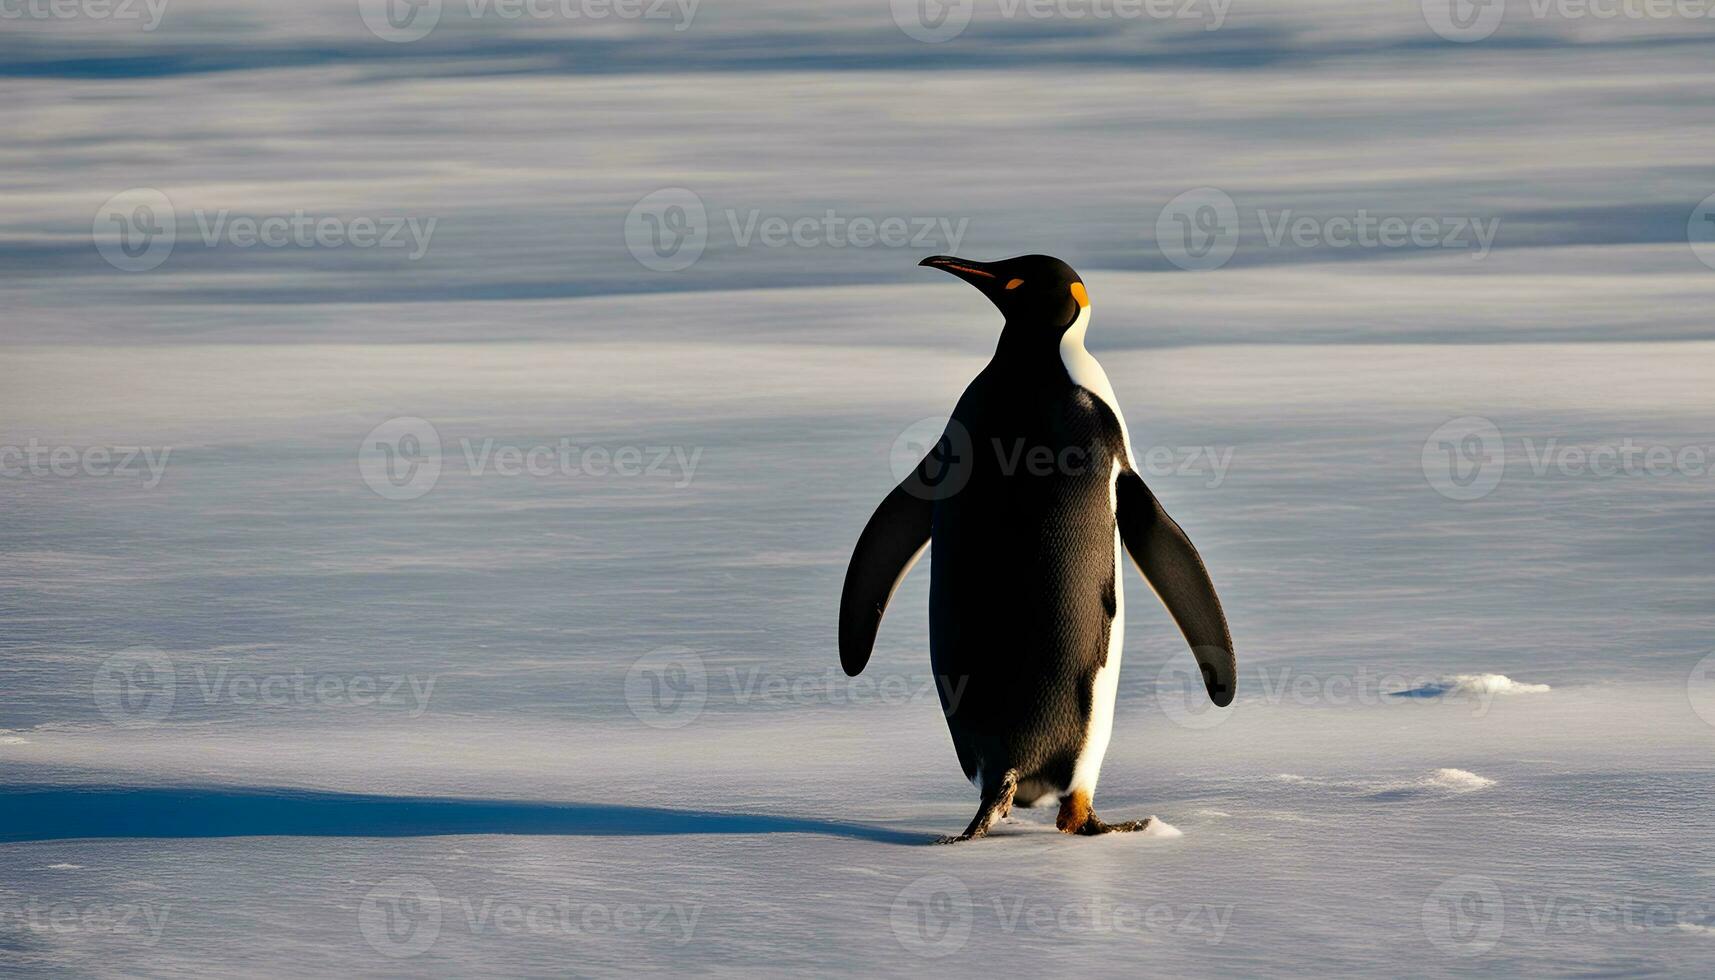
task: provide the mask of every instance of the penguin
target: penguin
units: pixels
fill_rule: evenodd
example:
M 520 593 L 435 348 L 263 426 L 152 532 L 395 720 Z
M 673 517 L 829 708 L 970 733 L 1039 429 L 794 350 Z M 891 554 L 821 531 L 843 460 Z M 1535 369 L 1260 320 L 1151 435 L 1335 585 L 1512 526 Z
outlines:
M 940 839 L 947 844 L 982 837 L 1013 807 L 1058 802 L 1057 829 L 1084 836 L 1144 829 L 1149 821 L 1105 822 L 1092 810 L 1099 772 L 1110 738 L 1123 635 L 1122 553 L 1129 555 L 1188 641 L 1213 704 L 1230 705 L 1237 677 L 1234 647 L 1219 597 L 1197 550 L 1140 477 L 1118 401 L 1103 369 L 1084 347 L 1091 309 L 1087 288 L 1069 264 L 1048 255 L 1026 255 L 988 263 L 939 254 L 919 263 L 954 275 L 980 290 L 1005 316 L 994 356 L 964 391 L 936 445 L 879 504 L 858 539 L 844 579 L 838 625 L 841 666 L 850 677 L 863 671 L 891 596 L 925 549 L 931 553 L 930 653 L 941 704 L 961 769 L 980 794 L 979 811 L 962 834 Z

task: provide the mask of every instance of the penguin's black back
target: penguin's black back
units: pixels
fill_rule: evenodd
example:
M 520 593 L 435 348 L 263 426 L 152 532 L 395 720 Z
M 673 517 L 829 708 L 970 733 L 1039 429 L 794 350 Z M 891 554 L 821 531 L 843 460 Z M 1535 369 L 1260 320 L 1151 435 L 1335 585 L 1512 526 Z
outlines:
M 935 502 L 932 535 L 930 617 L 931 658 L 954 743 L 967 778 L 997 779 L 1006 768 L 1018 768 L 1021 782 L 1042 791 L 1067 789 L 1091 717 L 1094 676 L 1106 659 L 1117 599 L 1113 465 L 1124 453 L 1123 435 L 1116 417 L 1101 400 L 1073 383 L 1056 356 L 1021 367 L 993 361 L 970 385 L 954 411 L 949 430 L 969 442 L 953 449 L 971 456 L 960 487 Z

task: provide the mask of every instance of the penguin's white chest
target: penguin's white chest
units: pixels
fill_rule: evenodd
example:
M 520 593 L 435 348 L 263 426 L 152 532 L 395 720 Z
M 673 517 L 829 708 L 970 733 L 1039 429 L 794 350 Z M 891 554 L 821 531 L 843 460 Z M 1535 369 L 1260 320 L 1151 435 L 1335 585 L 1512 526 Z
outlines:
M 1114 615 L 1109 625 L 1106 659 L 1094 674 L 1091 709 L 1082 746 L 1075 761 L 1069 791 L 1084 790 L 1093 796 L 1099 777 L 1099 773 L 1110 739 L 1123 650 L 1125 607 L 1122 567 L 1123 545 L 1116 526 L 1114 533 Z M 1120 466 L 1116 461 L 1114 470 L 1116 477 Z
M 1083 790 L 1093 796 L 1104 756 L 1110 739 L 1123 650 L 1124 623 L 1123 548 L 1117 525 L 1117 481 L 1123 466 L 1133 466 L 1128 432 L 1110 381 L 1100 364 L 1085 348 L 1084 340 L 1090 317 L 1090 308 L 1086 305 L 1062 338 L 1059 351 L 1067 373 L 1073 382 L 1102 401 L 1112 413 L 1121 430 L 1124 458 L 1114 460 L 1109 477 L 1109 513 L 1115 517 L 1113 536 L 1114 615 L 1109 627 L 1106 658 L 1094 677 L 1090 712 L 1082 746 L 1075 762 L 1069 791 Z

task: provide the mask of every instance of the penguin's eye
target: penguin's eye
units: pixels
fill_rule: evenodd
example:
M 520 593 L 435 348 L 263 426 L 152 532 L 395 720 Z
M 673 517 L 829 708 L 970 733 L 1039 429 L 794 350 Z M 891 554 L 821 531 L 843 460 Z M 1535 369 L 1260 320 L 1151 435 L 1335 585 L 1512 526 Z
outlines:
M 1023 284 L 1024 280 L 1019 278 L 1014 278 L 1007 283 L 1004 288 L 1009 291 L 1015 289 Z

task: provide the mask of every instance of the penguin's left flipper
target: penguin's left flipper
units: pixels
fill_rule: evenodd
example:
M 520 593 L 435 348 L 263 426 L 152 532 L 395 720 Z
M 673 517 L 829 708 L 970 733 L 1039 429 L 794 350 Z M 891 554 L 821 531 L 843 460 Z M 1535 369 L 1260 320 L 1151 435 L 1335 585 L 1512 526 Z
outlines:
M 1209 696 L 1217 707 L 1230 705 L 1236 690 L 1236 663 L 1231 636 L 1218 596 L 1200 555 L 1178 524 L 1168 515 L 1141 478 L 1128 468 L 1117 476 L 1117 522 L 1121 538 L 1132 559 L 1182 631 L 1200 667 Z
M 839 647 L 842 666 L 848 676 L 858 676 L 869 660 L 883 614 L 892 595 L 930 540 L 934 501 L 911 482 L 915 475 L 895 488 L 878 506 L 859 538 L 848 567 L 842 593 L 839 617 Z

